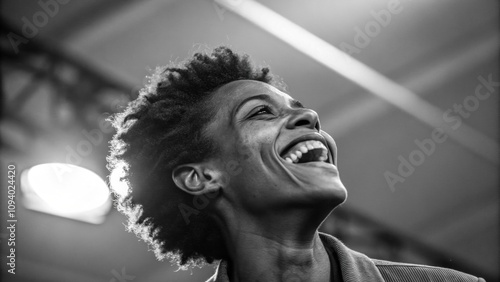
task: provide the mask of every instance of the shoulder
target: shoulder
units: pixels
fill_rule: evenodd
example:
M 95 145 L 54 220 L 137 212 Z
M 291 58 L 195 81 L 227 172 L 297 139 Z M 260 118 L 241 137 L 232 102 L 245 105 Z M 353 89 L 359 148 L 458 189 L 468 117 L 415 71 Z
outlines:
M 475 282 L 486 282 L 483 279 L 458 271 L 450 269 L 430 266 L 414 264 L 402 263 L 386 261 L 383 260 L 371 259 L 380 272 L 385 281 L 389 282 L 394 281 L 427 281 L 431 282 L 438 281 Z

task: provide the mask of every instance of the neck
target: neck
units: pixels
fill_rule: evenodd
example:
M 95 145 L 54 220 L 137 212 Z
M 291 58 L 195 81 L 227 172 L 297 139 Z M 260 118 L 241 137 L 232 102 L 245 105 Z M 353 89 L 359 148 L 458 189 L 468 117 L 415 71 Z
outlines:
M 330 262 L 325 248 L 317 231 L 317 225 L 310 228 L 300 229 L 295 227 L 305 225 L 273 224 L 268 225 L 250 220 L 243 220 L 239 218 L 238 227 L 234 228 L 226 228 L 226 240 L 230 258 L 228 272 L 232 282 L 261 281 L 282 281 L 325 282 L 330 281 Z M 266 222 L 286 222 L 285 220 L 279 221 L 275 219 Z

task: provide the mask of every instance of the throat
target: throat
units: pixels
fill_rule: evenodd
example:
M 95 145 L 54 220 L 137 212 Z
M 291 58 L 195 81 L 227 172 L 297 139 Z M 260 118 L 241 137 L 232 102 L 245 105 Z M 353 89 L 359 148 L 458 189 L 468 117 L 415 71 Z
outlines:
M 255 234 L 247 236 L 240 236 L 240 241 L 234 250 L 236 252 L 230 262 L 230 270 L 229 277 L 234 279 L 230 281 L 330 281 L 330 263 L 329 256 L 317 232 L 312 242 L 296 244 L 289 242 L 280 242 L 267 238 L 254 236 Z

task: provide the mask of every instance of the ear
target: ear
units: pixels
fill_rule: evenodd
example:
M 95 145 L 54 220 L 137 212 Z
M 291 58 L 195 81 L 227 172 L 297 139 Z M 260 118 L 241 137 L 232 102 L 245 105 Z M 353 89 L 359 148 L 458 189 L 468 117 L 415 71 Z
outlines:
M 222 172 L 208 167 L 204 164 L 185 164 L 176 167 L 172 172 L 172 177 L 174 182 L 179 188 L 188 193 L 194 195 L 199 195 L 211 192 L 216 192 L 225 186 L 225 178 Z

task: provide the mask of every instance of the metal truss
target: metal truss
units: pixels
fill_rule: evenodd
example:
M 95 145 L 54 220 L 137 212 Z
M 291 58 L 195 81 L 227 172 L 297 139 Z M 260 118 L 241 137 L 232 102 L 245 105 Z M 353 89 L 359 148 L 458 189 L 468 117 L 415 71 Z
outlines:
M 27 140 L 42 136 L 55 139 L 76 129 L 87 129 L 98 128 L 104 114 L 110 115 L 118 111 L 137 95 L 137 90 L 129 84 L 116 80 L 102 72 L 97 71 L 94 67 L 70 54 L 58 47 L 33 39 L 18 45 L 12 40 L 23 33 L 2 22 L 1 30 L 0 49 L 2 60 L 1 68 L 3 85 L 2 90 L 2 124 L 9 124 L 9 128 L 14 129 Z M 30 151 L 9 140 L 9 136 L 2 136 L 2 147 L 21 153 Z M 43 104 L 33 104 L 39 94 L 44 96 L 49 101 Z M 107 148 L 107 142 L 103 142 L 99 148 L 105 152 Z M 103 137 L 109 140 L 111 132 L 103 132 Z

